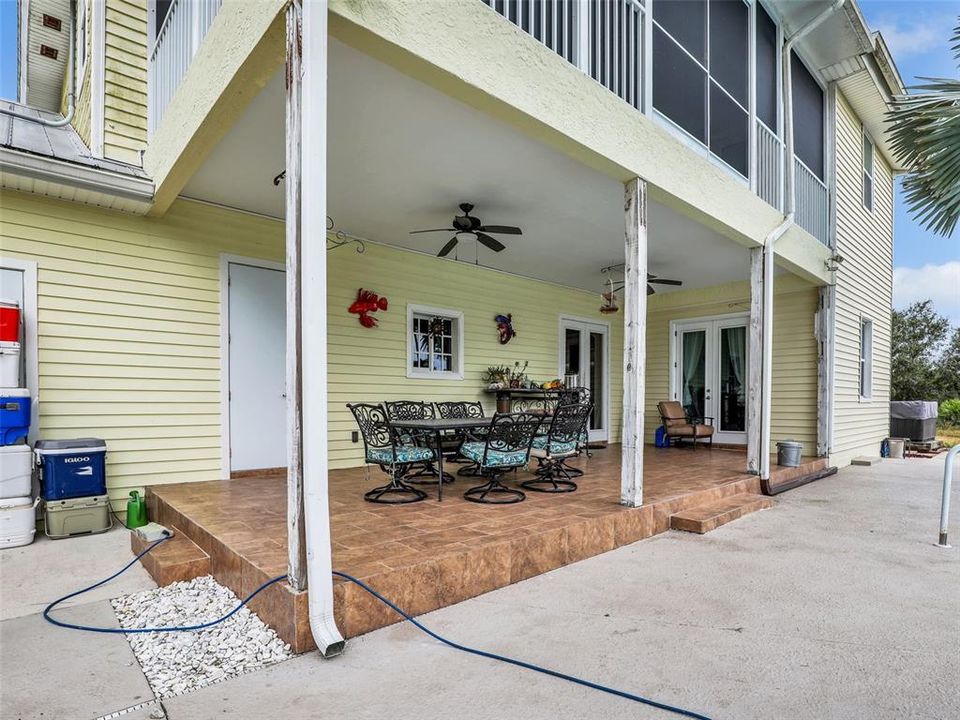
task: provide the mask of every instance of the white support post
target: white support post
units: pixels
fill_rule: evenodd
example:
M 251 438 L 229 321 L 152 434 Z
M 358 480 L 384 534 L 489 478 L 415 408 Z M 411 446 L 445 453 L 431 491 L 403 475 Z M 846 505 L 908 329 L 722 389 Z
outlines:
M 747 412 L 748 464 L 747 471 L 752 474 L 760 474 L 762 385 L 763 302 L 763 247 L 751 248 L 750 286 L 751 294 L 749 335 L 748 340 Z
M 286 232 L 286 395 L 287 445 L 288 580 L 292 590 L 301 591 L 307 589 L 307 576 L 302 465 L 301 362 L 301 296 L 300 292 L 301 214 L 301 58 L 301 13 L 298 5 L 292 4 L 286 9 L 286 162 L 285 166 Z
M 625 185 L 625 217 L 624 356 L 621 485 L 621 504 L 635 508 L 642 504 L 643 485 L 646 315 L 647 301 L 646 289 L 647 267 L 647 200 L 645 182 L 636 177 Z
M 325 657 L 340 654 L 344 641 L 334 622 L 332 566 L 328 487 L 327 297 L 326 250 L 327 82 L 328 0 L 311 0 L 302 6 L 301 140 L 300 145 L 301 183 L 299 198 L 309 198 L 309 202 L 300 204 L 301 272 L 301 367 L 310 369 L 301 375 L 302 401 L 302 434 L 309 442 L 301 444 L 306 535 L 310 627 L 320 653 Z M 288 216 L 287 223 L 296 221 Z

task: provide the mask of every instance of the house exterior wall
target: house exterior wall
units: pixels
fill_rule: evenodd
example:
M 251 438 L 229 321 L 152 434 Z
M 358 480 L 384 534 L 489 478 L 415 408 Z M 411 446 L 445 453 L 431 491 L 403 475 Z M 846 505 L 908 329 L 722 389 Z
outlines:
M 105 34 L 104 109 L 104 157 L 140 166 L 140 151 L 147 147 L 147 0 L 106 0 Z
M 75 58 L 75 63 L 83 63 L 84 69 L 82 79 L 78 78 L 77 83 L 75 101 L 75 112 L 72 124 L 78 135 L 85 145 L 89 148 L 91 140 L 91 123 L 92 113 L 91 109 L 92 93 L 91 73 L 92 69 L 91 55 L 92 51 L 92 0 L 85 0 L 86 6 L 84 20 L 84 25 L 86 41 L 82 51 L 83 56 Z M 71 74 L 72 70 L 67 63 L 67 70 L 64 74 L 62 87 L 60 112 L 65 116 L 68 111 L 68 93 L 70 89 L 72 80 Z M 79 25 L 75 32 L 80 32 Z
M 814 334 L 814 323 L 818 300 L 818 289 L 792 275 L 778 275 L 775 281 L 774 320 L 774 351 L 771 444 L 771 453 L 776 451 L 775 442 L 791 439 L 803 442 L 805 454 L 815 455 L 817 432 L 817 344 Z M 750 308 L 750 284 L 746 281 L 702 289 L 651 296 L 648 300 L 647 335 L 647 366 L 645 414 L 646 441 L 651 444 L 660 421 L 657 403 L 670 398 L 670 349 L 672 341 L 670 321 L 747 312 Z
M 216 479 L 221 476 L 220 407 L 220 252 L 280 260 L 283 252 L 283 224 L 186 202 L 177 202 L 163 219 L 147 219 L 5 190 L 0 221 L 1 254 L 38 262 L 38 345 L 40 388 L 40 436 L 47 438 L 101 437 L 108 442 L 108 488 L 114 501 L 122 500 L 128 489 L 154 484 Z
M 837 273 L 836 286 L 833 433 L 831 462 L 843 466 L 858 454 L 878 455 L 881 441 L 889 434 L 891 307 L 892 301 L 893 203 L 893 180 L 890 165 L 879 152 L 875 152 L 875 188 L 873 213 L 864 208 L 862 200 L 862 146 L 861 123 L 842 94 L 836 94 L 836 186 L 837 218 L 836 251 L 845 259 Z M 859 386 L 860 328 L 861 317 L 873 320 L 873 390 L 871 399 L 861 399 Z

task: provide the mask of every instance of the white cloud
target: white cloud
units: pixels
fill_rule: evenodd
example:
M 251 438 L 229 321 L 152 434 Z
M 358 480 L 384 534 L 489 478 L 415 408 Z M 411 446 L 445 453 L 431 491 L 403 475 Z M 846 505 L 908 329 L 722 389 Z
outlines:
M 914 302 L 931 299 L 937 313 L 947 316 L 954 326 L 960 326 L 960 261 L 949 261 L 940 265 L 927 264 L 920 268 L 898 267 L 894 269 L 893 286 L 894 306 L 898 309 L 902 309 Z
M 906 19 L 901 17 L 886 17 L 875 23 L 876 29 L 880 31 L 894 58 L 900 59 L 915 55 L 923 55 L 947 45 L 951 26 L 949 16 L 942 16 Z

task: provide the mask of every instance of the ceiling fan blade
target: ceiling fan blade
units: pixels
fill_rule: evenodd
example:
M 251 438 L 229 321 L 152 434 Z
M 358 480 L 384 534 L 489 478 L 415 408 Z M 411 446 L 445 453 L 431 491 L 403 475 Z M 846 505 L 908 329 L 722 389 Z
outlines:
M 647 283 L 653 283 L 667 285 L 678 286 L 682 285 L 682 281 L 678 280 L 669 279 L 649 278 Z
M 646 287 L 648 296 L 652 295 L 656 292 L 654 288 L 648 284 Z
M 449 232 L 452 228 L 443 228 L 441 229 L 428 229 L 422 230 L 412 231 L 408 234 L 415 234 L 435 232 Z
M 438 254 L 438 257 L 445 257 L 457 246 L 458 242 L 458 237 L 454 236 L 442 247 Z
M 488 225 L 479 227 L 478 229 L 483 232 L 487 232 L 516 235 L 521 235 L 522 233 L 521 228 L 510 226 Z
M 476 234 L 478 241 L 488 248 L 496 252 L 500 252 L 505 249 L 505 245 L 493 238 L 481 232 L 477 232 Z

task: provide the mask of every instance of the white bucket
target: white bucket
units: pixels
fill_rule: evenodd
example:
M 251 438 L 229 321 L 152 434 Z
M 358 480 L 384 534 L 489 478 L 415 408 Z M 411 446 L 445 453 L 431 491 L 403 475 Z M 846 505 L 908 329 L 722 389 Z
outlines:
M 23 386 L 20 380 L 20 371 L 21 365 L 20 360 L 21 348 L 20 343 L 12 342 L 0 342 L 0 387 L 14 388 Z
M 905 443 L 905 439 L 901 438 L 888 438 L 889 457 L 892 459 L 904 459 Z
M 27 545 L 33 542 L 36 524 L 35 508 L 39 501 L 28 497 L 0 499 L 0 548 L 9 548 Z
M 32 449 L 27 445 L 18 444 L 0 447 L 0 498 L 20 498 L 31 495 L 33 459 Z

